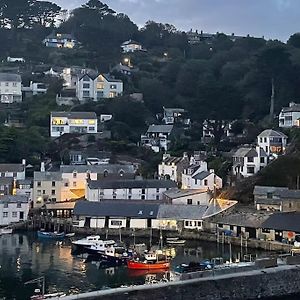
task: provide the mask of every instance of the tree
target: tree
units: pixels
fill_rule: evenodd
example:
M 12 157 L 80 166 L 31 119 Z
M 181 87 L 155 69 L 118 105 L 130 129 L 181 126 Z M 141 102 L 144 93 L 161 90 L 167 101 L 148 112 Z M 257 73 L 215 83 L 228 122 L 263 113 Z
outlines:
M 300 34 L 298 33 L 296 33 L 292 35 L 287 42 L 287 44 L 292 46 L 296 48 L 300 48 Z
M 32 17 L 37 21 L 35 22 L 39 24 L 46 27 L 53 26 L 55 21 L 55 17 L 60 13 L 61 7 L 54 3 L 46 1 L 35 1 L 31 7 Z
M 115 14 L 116 12 L 110 8 L 107 4 L 105 4 L 98 0 L 90 0 L 85 4 L 81 6 L 84 8 L 86 8 L 95 10 L 102 15 Z

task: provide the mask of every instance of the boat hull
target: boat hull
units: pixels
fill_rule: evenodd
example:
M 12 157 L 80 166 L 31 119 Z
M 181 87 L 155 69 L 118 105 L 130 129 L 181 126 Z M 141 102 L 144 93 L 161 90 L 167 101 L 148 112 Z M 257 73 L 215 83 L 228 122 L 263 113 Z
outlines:
M 0 235 L 8 234 L 12 234 L 13 230 L 12 228 L 3 228 L 1 229 L 0 230 Z
M 127 265 L 128 269 L 135 270 L 162 270 L 169 269 L 170 267 L 170 262 L 165 262 L 167 261 L 162 262 L 150 263 L 146 263 L 129 260 L 128 262 L 127 260 Z
M 63 233 L 58 233 L 48 232 L 44 232 L 38 231 L 38 238 L 49 239 L 63 239 L 65 238 L 65 234 Z

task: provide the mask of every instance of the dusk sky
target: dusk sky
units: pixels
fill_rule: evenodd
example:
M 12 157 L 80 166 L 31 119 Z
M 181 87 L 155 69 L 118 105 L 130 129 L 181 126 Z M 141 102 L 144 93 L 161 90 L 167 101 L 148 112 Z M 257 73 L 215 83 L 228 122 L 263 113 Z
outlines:
M 300 20 L 299 16 L 300 6 L 300 0 L 107 0 L 102 2 L 106 3 L 115 10 L 127 14 L 137 25 L 142 26 L 148 20 L 153 20 L 158 22 L 174 24 L 179 29 L 183 30 L 196 29 L 214 33 L 215 32 L 234 33 L 238 35 L 265 36 L 266 38 L 279 39 L 286 41 L 291 34 L 300 31 Z M 64 8 L 74 8 L 87 1 L 81 0 L 52 0 Z

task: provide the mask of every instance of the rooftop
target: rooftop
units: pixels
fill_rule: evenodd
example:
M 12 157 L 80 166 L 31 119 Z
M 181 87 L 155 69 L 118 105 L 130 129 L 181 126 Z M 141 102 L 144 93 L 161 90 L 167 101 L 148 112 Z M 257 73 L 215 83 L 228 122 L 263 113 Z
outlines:
M 97 119 L 97 116 L 95 112 L 51 112 L 51 116 L 54 117 L 63 117 L 71 119 Z
M 286 213 L 277 213 L 273 214 L 263 222 L 262 227 L 263 228 L 279 230 L 286 231 L 291 231 L 295 232 L 300 233 L 300 221 L 299 223 L 300 217 L 300 212 L 288 212 Z
M 200 194 L 205 193 L 207 193 L 207 190 L 205 189 L 186 189 L 182 190 L 176 189 L 172 189 L 165 192 L 164 193 L 165 196 L 172 199 L 175 199 L 188 196 Z
M 22 82 L 21 76 L 17 74 L 7 73 L 0 73 L 0 82 Z
M 82 173 L 103 173 L 106 171 L 109 173 L 113 173 L 117 174 L 121 172 L 122 171 L 126 174 L 135 174 L 135 170 L 133 165 L 111 164 L 102 164 L 98 165 L 61 165 L 59 170 L 63 173 L 75 173 L 73 172 Z
M 255 186 L 254 190 L 253 192 L 254 196 L 267 196 L 268 193 L 272 194 L 272 196 L 276 196 L 282 199 L 299 199 L 300 201 L 300 190 L 291 190 L 286 187 L 281 187 L 263 186 Z
M 159 206 L 158 204 L 148 203 L 136 203 L 138 202 L 131 203 L 129 199 L 129 201 L 120 201 L 115 200 L 115 201 L 92 202 L 86 201 L 80 201 L 76 202 L 74 209 L 74 215 L 88 216 L 103 217 L 109 216 L 110 217 L 131 217 L 152 219 L 157 217 Z
M 28 203 L 28 201 L 29 201 L 27 196 L 19 195 L 5 195 L 0 197 L 0 203 Z
M 211 173 L 208 171 L 202 171 L 202 172 L 195 174 L 197 175 L 191 176 L 194 178 L 192 179 L 202 180 L 209 176 Z
M 138 42 L 130 39 L 131 40 L 126 41 L 122 43 L 122 46 L 130 45 L 131 44 L 140 45 L 142 44 Z
M 170 134 L 173 128 L 173 125 L 155 125 L 153 124 L 148 127 L 147 133 L 166 133 Z
M 281 132 L 270 129 L 266 129 L 268 130 L 265 130 L 258 135 L 259 139 L 261 137 L 280 137 L 287 138 L 287 136 Z
M 132 180 L 128 179 L 130 180 L 105 180 L 89 181 L 88 185 L 90 189 L 118 189 L 137 188 L 175 188 L 177 187 L 176 183 L 170 180 Z
M 61 172 L 34 172 L 34 181 L 60 181 L 62 180 L 62 176 Z
M 283 107 L 282 110 L 283 113 L 290 112 L 300 112 L 300 104 L 294 103 L 290 103 L 290 106 L 288 107 Z
M 1 173 L 5 173 L 7 172 L 12 173 L 23 172 L 25 169 L 25 165 L 19 164 L 0 164 L 0 171 Z
M 73 35 L 72 34 L 62 33 L 53 33 L 49 34 L 46 38 L 47 39 L 58 39 L 56 38 L 63 39 L 75 39 Z

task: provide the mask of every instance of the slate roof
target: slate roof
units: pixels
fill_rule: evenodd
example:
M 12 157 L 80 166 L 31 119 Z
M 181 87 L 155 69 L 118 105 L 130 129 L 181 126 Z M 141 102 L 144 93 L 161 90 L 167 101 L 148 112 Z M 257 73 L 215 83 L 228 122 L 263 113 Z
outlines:
M 59 40 L 66 39 L 71 39 L 75 40 L 74 36 L 72 34 L 60 33 L 53 33 L 49 34 L 46 38 L 47 39 L 61 39 Z
M 276 213 L 272 215 L 262 224 L 262 228 L 279 230 L 286 231 L 291 231 L 295 232 L 300 233 L 300 212 L 288 212 L 286 213 Z
M 34 172 L 34 181 L 60 181 L 62 180 L 62 176 L 61 172 Z
M 122 82 L 122 80 L 117 79 L 113 78 L 110 74 L 103 74 L 95 71 L 91 71 L 86 73 L 85 73 L 81 75 L 78 79 L 80 80 L 84 78 L 86 76 L 87 76 L 93 80 L 95 80 L 98 76 L 102 75 L 105 79 L 106 80 L 109 82 L 123 83 Z
M 185 113 L 185 109 L 179 108 L 166 108 L 164 107 L 163 109 L 165 114 L 168 116 L 173 116 L 174 113 Z
M 165 163 L 163 164 L 168 165 L 172 165 L 174 163 L 175 165 L 183 160 L 183 157 L 168 157 L 162 161 Z
M 124 217 L 152 219 L 157 218 L 159 204 L 139 203 L 135 202 L 131 203 L 129 199 L 128 201 L 109 201 L 97 202 L 81 201 L 77 201 L 74 208 L 74 215 L 84 216 L 99 217 L 107 217 L 105 216 L 114 217 Z
M 155 125 L 153 124 L 148 127 L 147 133 L 166 133 L 170 134 L 173 128 L 173 125 Z
M 278 137 L 287 138 L 287 136 L 281 132 L 270 129 L 266 129 L 268 130 L 265 130 L 258 135 L 259 139 L 261 137 Z
M 0 82 L 22 82 L 21 76 L 17 74 L 7 73 L 0 73 Z
M 21 164 L 0 164 L 0 172 L 2 173 L 9 172 L 14 173 L 19 172 L 23 172 L 25 170 L 25 166 Z
M 140 45 L 142 44 L 138 42 L 133 40 L 129 40 L 124 42 L 123 42 L 121 46 L 122 46 L 133 44 Z
M 191 177 L 194 179 L 201 180 L 202 180 L 209 176 L 211 173 L 208 171 L 203 171 Z
M 28 198 L 27 196 L 19 195 L 5 195 L 0 197 L 0 203 L 28 203 Z
M 203 205 L 171 205 L 163 204 L 159 206 L 159 209 L 157 217 L 159 219 L 180 220 L 200 220 L 203 218 L 206 211 L 208 207 Z
M 3 185 L 12 185 L 13 183 L 13 179 L 14 181 L 13 177 L 0 177 L 0 186 Z
M 130 180 L 98 180 L 94 181 L 92 180 L 88 182 L 88 185 L 90 189 L 117 189 L 138 188 L 175 188 L 177 187 L 176 183 L 170 180 L 132 180 L 128 179 Z
M 257 157 L 258 155 L 255 149 L 250 147 L 242 147 L 238 149 L 233 155 L 233 157 Z
M 298 104 L 294 103 L 296 104 L 291 105 L 293 106 L 287 107 L 282 108 L 282 112 L 284 113 L 289 112 L 300 112 L 300 104 Z
M 268 192 L 273 194 L 273 196 L 277 196 L 281 198 L 282 200 L 287 199 L 299 199 L 300 201 L 300 190 L 291 190 L 286 187 L 278 187 L 260 186 L 255 186 L 254 190 L 253 192 L 254 196 L 266 196 Z
M 89 172 L 92 173 L 103 173 L 106 171 L 110 174 L 118 174 L 121 170 L 126 174 L 135 174 L 135 170 L 133 165 L 110 164 L 109 164 L 104 164 L 100 165 L 61 165 L 59 170 L 63 173 L 74 173 L 72 172 L 85 173 Z
M 97 119 L 97 116 L 95 112 L 51 112 L 51 116 L 54 117 L 65 117 L 71 119 Z

